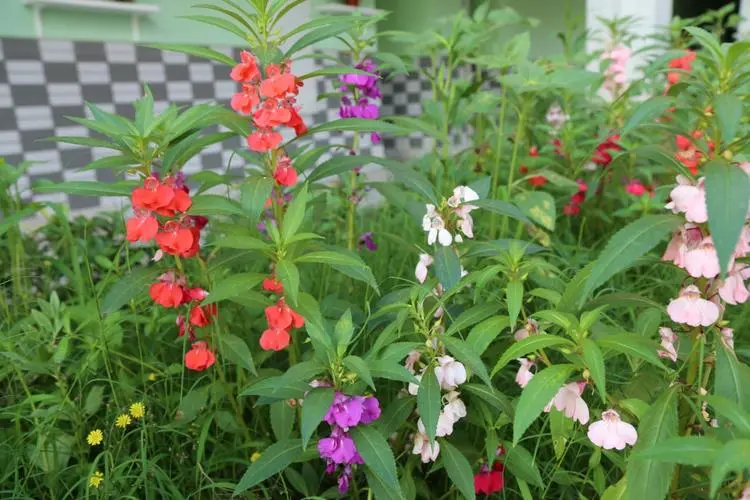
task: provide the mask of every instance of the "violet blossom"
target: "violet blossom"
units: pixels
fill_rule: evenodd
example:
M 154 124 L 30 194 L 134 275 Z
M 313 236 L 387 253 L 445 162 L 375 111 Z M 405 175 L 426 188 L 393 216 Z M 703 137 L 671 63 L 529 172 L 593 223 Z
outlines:
M 356 103 L 353 103 L 349 96 L 342 96 L 339 114 L 341 118 L 357 118 L 369 120 L 374 120 L 380 118 L 380 111 L 377 104 L 373 100 L 383 97 L 378 86 L 380 77 L 377 71 L 377 66 L 369 59 L 365 59 L 354 67 L 371 74 L 346 74 L 339 77 L 340 81 L 345 85 L 340 86 L 342 92 L 352 91 Z M 376 132 L 371 132 L 371 140 L 373 144 L 380 144 L 382 137 Z
M 365 232 L 360 236 L 359 240 L 359 244 L 360 248 L 363 244 L 367 249 L 368 251 L 373 252 L 377 250 L 377 246 L 373 238 L 373 232 Z

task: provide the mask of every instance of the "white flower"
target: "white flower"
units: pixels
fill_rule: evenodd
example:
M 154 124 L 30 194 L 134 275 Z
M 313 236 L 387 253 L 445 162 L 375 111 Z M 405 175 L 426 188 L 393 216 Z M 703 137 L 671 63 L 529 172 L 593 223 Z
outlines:
M 409 383 L 407 389 L 410 395 L 416 396 L 419 390 L 419 384 Z M 414 377 L 421 383 L 422 375 L 423 374 L 419 374 Z
M 587 434 L 592 443 L 606 450 L 613 449 L 622 450 L 627 445 L 634 445 L 638 437 L 636 429 L 631 424 L 621 421 L 619 414 L 613 408 L 602 412 L 602 420 L 592 423 L 589 427 Z
M 424 283 L 426 280 L 428 272 L 428 267 L 433 264 L 434 260 L 433 257 L 426 253 L 422 253 L 419 257 L 419 261 L 416 266 L 415 271 L 415 275 L 417 279 L 420 283 Z
M 463 205 L 454 210 L 456 214 L 459 218 L 457 226 L 459 230 L 463 232 L 468 238 L 473 238 L 473 219 L 470 214 L 470 213 L 475 207 L 471 205 Z M 456 235 L 457 241 L 460 237 L 460 235 Z M 462 241 L 458 241 L 459 243 Z
M 459 397 L 461 393 L 454 391 L 450 391 L 445 397 L 447 402 L 442 411 L 451 418 L 452 418 L 454 423 L 467 416 L 467 412 L 465 404 Z
M 453 358 L 449 356 L 443 356 L 438 358 L 439 366 L 435 366 L 435 374 L 442 389 L 450 391 L 462 384 L 466 381 L 466 371 L 464 365 Z
M 589 410 L 587 405 L 581 397 L 586 385 L 586 382 L 571 382 L 560 389 L 549 404 L 545 407 L 544 411 L 549 412 L 553 406 L 559 411 L 563 412 L 567 417 L 576 420 L 585 425 L 589 420 Z
M 678 355 L 674 344 L 678 338 L 676 334 L 669 328 L 665 327 L 661 327 L 659 330 L 661 338 L 661 342 L 662 350 L 657 350 L 657 353 L 660 357 L 669 359 L 676 363 Z
M 534 365 L 534 362 L 529 360 L 525 358 L 518 358 L 517 360 L 521 365 L 516 375 L 515 381 L 521 388 L 525 388 L 534 375 L 530 370 Z
M 412 453 L 416 455 L 421 455 L 421 461 L 424 463 L 434 462 L 438 457 L 440 449 L 438 441 L 436 441 L 430 444 L 428 436 L 423 432 L 414 433 L 414 444 Z
M 453 193 L 453 198 L 457 198 L 460 202 L 464 203 L 479 200 L 479 195 L 473 190 L 467 186 L 461 185 L 454 188 Z
M 564 125 L 569 119 L 569 115 L 565 114 L 559 104 L 557 103 L 552 104 L 548 110 L 545 118 L 547 123 L 555 129 L 558 129 Z
M 699 326 L 709 326 L 718 320 L 720 313 L 719 307 L 711 301 L 702 298 L 700 291 L 695 285 L 690 285 L 680 291 L 680 296 L 670 302 L 667 308 L 668 315 L 675 323 L 687 324 L 694 327 Z
M 427 212 L 423 218 L 423 230 L 428 232 L 428 244 L 431 245 L 437 241 L 443 246 L 449 246 L 453 240 L 451 233 L 446 229 L 444 220 L 436 210 L 435 206 L 431 204 L 426 205 Z

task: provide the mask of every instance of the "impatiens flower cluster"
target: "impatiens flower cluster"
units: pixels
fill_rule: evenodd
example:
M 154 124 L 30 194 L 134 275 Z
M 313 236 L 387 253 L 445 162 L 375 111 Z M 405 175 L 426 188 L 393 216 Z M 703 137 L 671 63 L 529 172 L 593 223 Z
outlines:
M 296 98 L 302 83 L 291 71 L 291 62 L 287 61 L 280 65 L 268 64 L 261 70 L 254 55 L 247 51 L 241 51 L 241 62 L 233 68 L 230 75 L 233 80 L 242 84 L 242 89 L 231 98 L 231 108 L 239 113 L 252 116 L 253 123 L 256 129 L 247 139 L 248 147 L 255 152 L 266 152 L 277 148 L 283 139 L 275 127 L 286 126 L 293 129 L 297 136 L 306 134 L 307 128 L 298 112 Z
M 606 167 L 611 163 L 613 158 L 611 151 L 619 151 L 623 148 L 616 142 L 620 139 L 620 135 L 612 135 L 608 137 L 597 146 L 591 160 L 594 164 Z
M 459 186 L 454 189 L 452 196 L 443 202 L 439 208 L 432 204 L 426 204 L 426 213 L 422 221 L 423 228 L 428 234 L 427 241 L 428 245 L 432 245 L 436 242 L 443 246 L 449 246 L 454 242 L 459 243 L 463 242 L 463 235 L 469 238 L 473 238 L 473 219 L 470 214 L 477 207 L 468 203 L 479 199 L 478 194 L 467 186 Z
M 352 97 L 342 96 L 339 112 L 340 118 L 357 118 L 369 120 L 377 120 L 380 116 L 380 111 L 375 101 L 382 96 L 379 86 L 380 77 L 377 67 L 371 59 L 366 59 L 356 65 L 355 68 L 369 74 L 347 74 L 340 76 L 342 92 L 352 92 Z M 373 131 L 370 136 L 373 144 L 379 144 L 382 139 L 379 133 Z
M 343 494 L 348 491 L 352 475 L 352 465 L 365 463 L 357 450 L 354 442 L 349 433 L 350 429 L 360 425 L 367 425 L 375 421 L 380 417 L 381 411 L 379 401 L 373 396 L 350 396 L 337 391 L 334 396 L 334 401 L 323 419 L 331 426 L 331 433 L 329 437 L 321 439 L 318 443 L 318 451 L 322 459 L 326 460 L 326 473 L 333 476 L 338 470 L 338 490 Z
M 265 314 L 268 327 L 262 334 L 260 338 L 260 345 L 262 349 L 267 350 L 279 351 L 285 349 L 289 344 L 291 340 L 290 330 L 293 328 L 301 328 L 305 323 L 304 318 L 287 305 L 283 297 L 278 300 L 276 304 L 265 308 Z M 283 289 L 280 283 L 276 284 L 275 277 L 264 281 L 264 289 Z
M 603 53 L 602 60 L 609 63 L 604 73 L 604 88 L 611 92 L 612 96 L 616 97 L 620 95 L 624 89 L 627 83 L 627 71 L 626 66 L 632 54 L 632 50 L 622 44 L 618 44 L 611 49 Z
M 583 180 L 579 179 L 576 181 L 578 186 L 578 191 L 570 197 L 570 202 L 564 206 L 563 211 L 566 215 L 571 216 L 576 216 L 580 214 L 581 210 L 581 204 L 585 201 L 586 193 L 588 189 L 588 186 Z
M 685 73 L 689 73 L 692 69 L 692 64 L 696 58 L 696 54 L 691 50 L 686 50 L 683 56 L 675 58 L 669 61 L 668 66 L 670 70 L 667 74 L 667 85 L 665 91 L 668 91 L 671 86 L 677 84 L 680 80 L 684 72 Z
M 467 374 L 464 365 L 450 356 L 445 355 L 437 358 L 438 365 L 433 368 L 435 375 L 442 390 L 447 391 L 442 398 L 443 406 L 438 418 L 436 436 L 443 437 L 451 435 L 455 424 L 467 415 L 466 406 L 460 398 L 460 393 L 456 390 L 462 384 L 466 382 Z M 426 463 L 436 460 L 439 454 L 440 448 L 437 442 L 430 443 L 421 416 L 417 422 L 418 432 L 414 434 L 412 453 L 421 456 L 421 462 Z M 419 355 L 410 353 L 405 364 L 410 371 L 414 372 L 414 364 L 419 359 Z M 410 383 L 408 387 L 409 394 L 416 396 L 420 386 Z M 427 367 L 425 366 L 417 377 L 420 381 Z

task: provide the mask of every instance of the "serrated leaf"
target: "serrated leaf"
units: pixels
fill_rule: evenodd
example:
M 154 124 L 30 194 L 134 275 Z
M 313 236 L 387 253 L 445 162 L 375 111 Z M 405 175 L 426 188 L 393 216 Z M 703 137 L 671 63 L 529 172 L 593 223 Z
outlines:
M 464 455 L 460 452 L 447 440 L 443 439 L 440 443 L 441 457 L 447 473 L 451 481 L 462 494 L 466 498 L 472 500 L 476 498 L 474 487 L 473 472 L 471 465 Z
M 150 268 L 139 268 L 133 269 L 126 275 L 109 288 L 106 294 L 101 301 L 101 307 L 102 313 L 107 314 L 118 310 L 132 300 L 147 293 L 150 285 L 157 277 L 160 273 L 159 269 L 152 267 Z
M 466 344 L 472 348 L 476 352 L 481 355 L 497 337 L 502 331 L 510 325 L 508 316 L 495 316 L 482 321 L 473 327 L 466 339 Z
M 209 294 L 202 303 L 204 305 L 212 304 L 224 300 L 243 295 L 247 292 L 254 289 L 261 283 L 265 276 L 257 273 L 241 273 L 230 276 L 215 284 L 209 292 Z
M 258 219 L 264 208 L 265 204 L 271 193 L 275 181 L 269 177 L 253 176 L 247 179 L 240 187 L 240 205 L 245 214 L 249 219 L 251 223 L 255 223 Z
M 595 339 L 596 344 L 603 349 L 610 349 L 619 353 L 642 359 L 660 368 L 665 369 L 665 367 L 657 353 L 657 347 L 655 343 L 649 339 L 632 334 L 615 334 Z
M 415 406 L 415 402 L 414 398 L 397 398 L 383 411 L 376 423 L 385 437 L 389 437 L 394 432 L 401 428 L 404 422 L 414 410 Z
M 249 489 L 276 474 L 282 471 L 292 463 L 302 452 L 301 440 L 295 439 L 275 443 L 263 451 L 260 458 L 255 462 L 251 464 L 234 489 L 234 495 L 237 495 Z
M 543 487 L 543 481 L 539 470 L 531 453 L 520 445 L 514 445 L 509 442 L 504 442 L 506 454 L 504 461 L 505 464 L 513 476 L 539 487 Z
M 721 442 L 713 438 L 705 436 L 687 436 L 683 437 L 672 437 L 656 443 L 651 447 L 632 455 L 631 460 L 640 460 L 649 459 L 658 462 L 675 463 L 700 467 L 712 465 L 723 446 Z
M 457 338 L 445 336 L 442 340 L 446 348 L 455 358 L 466 366 L 489 386 L 493 385 L 486 368 L 479 355 L 475 352 L 463 341 Z
M 592 340 L 587 338 L 583 342 L 583 359 L 600 394 L 603 403 L 606 403 L 606 374 L 605 370 L 604 359 L 600 349 Z
M 718 453 L 712 469 L 710 481 L 711 485 L 711 497 L 715 495 L 727 474 L 731 472 L 742 473 L 745 469 L 750 468 L 750 440 L 743 439 L 728 442 Z

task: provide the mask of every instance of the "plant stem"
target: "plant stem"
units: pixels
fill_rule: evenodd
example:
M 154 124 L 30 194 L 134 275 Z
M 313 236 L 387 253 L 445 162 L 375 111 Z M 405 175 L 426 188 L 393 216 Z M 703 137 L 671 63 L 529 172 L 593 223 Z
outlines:
M 506 201 L 510 202 L 512 195 L 512 191 L 514 176 L 517 167 L 518 155 L 522 137 L 524 131 L 527 111 L 527 101 L 524 100 L 519 117 L 514 137 L 514 141 L 511 159 L 505 196 Z M 500 236 L 505 235 L 508 225 L 508 217 L 504 215 Z
M 502 88 L 501 99 L 502 101 L 497 132 L 497 139 L 495 151 L 495 155 L 492 174 L 492 187 L 490 195 L 493 199 L 497 199 L 498 195 L 499 176 L 501 160 L 502 160 L 502 152 L 504 144 L 504 127 L 507 104 L 507 99 L 505 87 Z M 495 238 L 496 219 L 497 215 L 493 211 L 491 219 L 491 229 L 490 233 L 491 237 Z

